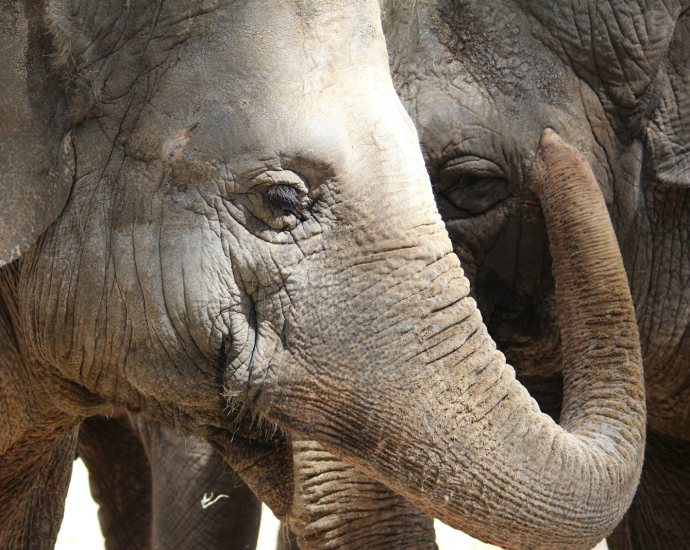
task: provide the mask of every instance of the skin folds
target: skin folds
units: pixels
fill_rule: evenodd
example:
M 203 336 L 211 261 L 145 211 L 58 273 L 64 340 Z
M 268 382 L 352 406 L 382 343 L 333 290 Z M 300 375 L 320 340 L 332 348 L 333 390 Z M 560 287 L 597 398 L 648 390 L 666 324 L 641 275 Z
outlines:
M 53 107 L 58 125 L 16 139 L 68 143 L 75 153 L 73 176 L 64 208 L 29 248 L 13 239 L 24 255 L 3 270 L 4 337 L 12 344 L 2 365 L 8 400 L 24 404 L 34 397 L 40 406 L 3 419 L 3 453 L 37 444 L 22 485 L 2 489 L 20 492 L 33 484 L 48 455 L 67 448 L 69 435 L 83 416 L 109 412 L 112 404 L 207 439 L 260 497 L 289 512 L 299 471 L 291 466 L 291 442 L 277 427 L 308 437 L 431 514 L 476 536 L 514 548 L 588 548 L 610 531 L 626 510 L 638 481 L 644 441 L 644 398 L 637 332 L 620 256 L 590 165 L 554 135 L 543 137 L 543 195 L 551 242 L 571 244 L 554 248 L 553 259 L 567 377 L 563 428 L 541 413 L 487 333 L 437 210 L 414 129 L 392 88 L 377 2 L 242 2 L 193 4 L 172 2 L 91 3 L 63 2 L 24 5 L 25 28 L 8 36 L 36 50 L 61 78 L 60 88 L 42 87 L 40 78 L 26 77 L 44 94 L 54 90 Z M 591 215 L 579 216 L 555 190 L 573 184 Z M 24 530 L 2 527 L 0 539 L 10 547 L 37 527 L 21 520 Z M 574 159 L 577 175 L 564 181 L 551 173 L 561 158 Z M 12 452 L 3 456 L 3 469 L 11 473 L 26 457 Z M 49 530 L 58 512 L 32 519 Z M 45 498 L 58 507 L 65 492 L 57 490 Z M 27 64 L 1 67 L 7 73 L 29 69 Z M 35 545 L 50 548 L 53 535 L 45 535 Z M 14 165 L 2 160 L 9 182 Z M 591 345 L 582 342 L 582 322 Z
M 683 462 L 688 431 L 688 315 L 687 255 L 688 177 L 687 162 L 689 97 L 685 83 L 688 73 L 688 2 L 585 2 L 581 3 L 460 1 L 419 3 L 413 11 L 394 2 L 384 4 L 384 25 L 395 84 L 417 127 L 439 207 L 489 331 L 543 409 L 558 419 L 561 406 L 563 351 L 547 235 L 541 208 L 534 195 L 529 176 L 541 131 L 549 126 L 586 155 L 605 198 L 621 250 L 635 306 L 644 360 L 650 435 L 661 444 L 646 447 L 650 474 L 643 474 L 643 489 L 619 537 L 609 539 L 611 548 L 683 548 L 688 538 L 690 504 L 683 469 L 669 469 L 667 478 L 652 465 L 666 460 L 675 445 L 674 464 Z

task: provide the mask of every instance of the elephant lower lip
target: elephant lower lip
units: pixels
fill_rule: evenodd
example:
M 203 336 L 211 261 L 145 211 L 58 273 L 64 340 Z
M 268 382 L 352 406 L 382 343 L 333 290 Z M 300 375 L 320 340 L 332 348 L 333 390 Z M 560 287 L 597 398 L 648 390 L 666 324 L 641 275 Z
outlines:
M 208 442 L 222 457 L 229 466 L 233 469 L 264 503 L 268 505 L 277 516 L 284 517 L 288 513 L 292 499 L 292 460 L 291 447 L 287 439 L 280 433 L 273 432 L 272 437 L 264 438 L 247 437 L 220 430 L 207 438 Z
M 257 422 L 252 412 L 243 412 L 240 416 L 229 419 L 228 425 L 218 428 L 213 428 L 205 437 L 208 441 L 223 447 L 230 448 L 231 446 L 240 444 L 249 445 L 253 442 L 264 444 L 271 444 L 277 436 L 277 431 L 275 427 L 266 422 Z

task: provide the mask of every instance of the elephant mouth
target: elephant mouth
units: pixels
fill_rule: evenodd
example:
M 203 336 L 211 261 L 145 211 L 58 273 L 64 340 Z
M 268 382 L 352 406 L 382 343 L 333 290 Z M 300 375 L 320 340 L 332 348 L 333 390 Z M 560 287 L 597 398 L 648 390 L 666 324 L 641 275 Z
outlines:
M 282 338 L 272 322 L 253 303 L 241 321 L 239 330 L 232 331 L 224 341 L 222 357 L 224 395 L 230 408 L 248 408 L 255 409 L 275 361 L 279 361 L 284 349 Z
M 520 374 L 529 374 L 533 372 L 555 372 L 561 368 L 562 344 L 560 334 L 559 318 L 552 276 L 535 288 L 519 290 L 503 282 L 491 270 L 481 267 L 474 273 L 468 273 L 471 286 L 471 294 L 475 299 L 490 334 L 509 361 Z
M 491 215 L 477 216 L 463 220 L 455 219 L 451 210 L 440 211 L 445 221 L 456 253 L 460 259 L 471 286 L 471 296 L 475 298 L 490 333 L 517 371 L 530 371 L 540 363 L 540 369 L 553 371 L 559 369 L 561 344 L 554 281 L 551 271 L 552 260 L 549 251 L 549 242 L 540 204 L 526 199 L 513 198 L 505 201 L 500 208 L 491 211 Z
M 233 317 L 230 322 L 229 333 L 225 338 L 221 350 L 221 361 L 223 372 L 223 380 L 224 394 L 230 408 L 236 408 L 238 402 L 245 403 L 250 393 L 250 381 L 252 377 L 254 358 L 257 348 L 257 340 L 258 326 L 256 306 L 248 296 L 243 311 Z
M 291 445 L 286 435 L 267 422 L 258 421 L 249 414 L 241 414 L 243 431 L 239 433 L 223 430 L 219 430 L 206 437 L 207 441 L 221 456 L 224 460 L 242 479 L 260 500 L 269 506 L 277 517 L 285 517 L 290 510 L 293 493 L 293 485 Z

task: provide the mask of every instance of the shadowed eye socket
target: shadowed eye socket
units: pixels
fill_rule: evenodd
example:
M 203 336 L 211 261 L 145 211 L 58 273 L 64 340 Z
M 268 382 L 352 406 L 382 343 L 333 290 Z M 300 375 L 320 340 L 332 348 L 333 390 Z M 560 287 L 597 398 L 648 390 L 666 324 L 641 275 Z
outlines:
M 510 195 L 507 183 L 496 166 L 492 163 L 474 158 L 468 159 L 458 159 L 445 164 L 439 171 L 439 180 L 434 187 L 437 193 L 441 195 L 457 208 L 474 215 L 483 213 Z
M 297 190 L 293 187 L 289 185 L 277 184 L 268 188 L 267 193 L 267 198 L 273 205 L 296 214 L 302 210 L 302 198 Z

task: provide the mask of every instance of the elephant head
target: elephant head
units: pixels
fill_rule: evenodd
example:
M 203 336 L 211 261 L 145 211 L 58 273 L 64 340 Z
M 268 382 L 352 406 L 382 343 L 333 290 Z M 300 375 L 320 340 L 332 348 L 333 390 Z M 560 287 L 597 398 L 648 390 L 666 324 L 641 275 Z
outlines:
M 101 411 L 111 403 L 213 439 L 231 439 L 236 426 L 225 405 L 239 405 L 266 420 L 312 438 L 444 521 L 487 540 L 516 547 L 587 548 L 604 536 L 620 518 L 632 498 L 639 475 L 644 437 L 644 396 L 636 328 L 627 283 L 608 218 L 586 161 L 552 133 L 545 134 L 533 175 L 542 195 L 553 252 L 570 395 L 563 428 L 541 413 L 489 337 L 435 205 L 415 131 L 392 87 L 377 2 L 254 1 L 191 3 L 178 1 L 85 3 L 67 1 L 23 4 L 11 34 L 21 61 L 1 69 L 22 84 L 29 99 L 16 105 L 10 93 L 1 98 L 16 146 L 3 152 L 3 196 L 12 196 L 19 180 L 25 196 L 2 215 L 38 220 L 8 235 L 2 257 L 9 261 L 22 251 L 11 287 L 22 346 L 39 365 L 41 382 L 59 408 L 76 416 Z M 29 58 L 51 66 L 62 82 L 56 87 L 33 71 Z M 33 147 L 45 153 L 34 162 L 14 158 Z
M 438 205 L 490 332 L 520 375 L 546 375 L 562 369 L 563 357 L 546 227 L 529 178 L 543 128 L 552 128 L 585 154 L 592 167 L 611 214 L 633 294 L 644 356 L 650 427 L 686 440 L 690 422 L 686 404 L 690 394 L 687 371 L 690 289 L 684 274 L 688 268 L 686 219 L 689 209 L 687 189 L 690 184 L 690 18 L 687 1 L 633 3 L 614 0 L 587 2 L 438 0 L 416 4 L 414 8 L 398 2 L 384 2 L 384 23 L 395 84 L 418 129 Z

